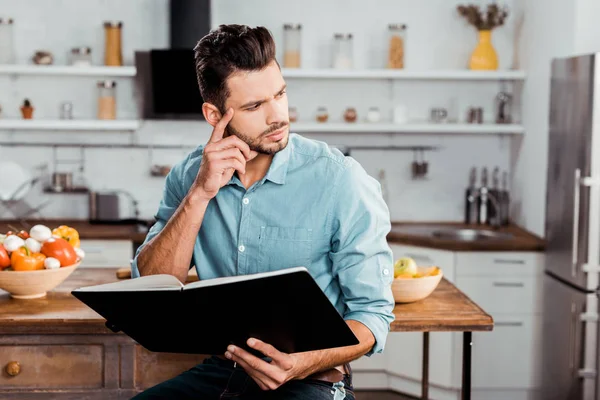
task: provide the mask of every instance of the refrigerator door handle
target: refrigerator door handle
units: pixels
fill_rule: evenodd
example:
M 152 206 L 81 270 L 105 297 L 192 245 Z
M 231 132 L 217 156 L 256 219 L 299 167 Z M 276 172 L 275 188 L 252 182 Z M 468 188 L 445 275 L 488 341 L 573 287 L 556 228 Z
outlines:
M 575 302 L 571 302 L 571 316 L 569 336 L 569 371 L 573 371 L 574 367 L 574 363 L 576 340 L 576 335 L 577 313 L 577 307 Z
M 580 189 L 581 171 L 579 168 L 575 170 L 574 197 L 573 222 L 572 247 L 572 276 L 575 277 L 578 260 L 578 245 L 579 237 L 578 239 L 579 229 L 579 219 L 580 197 Z

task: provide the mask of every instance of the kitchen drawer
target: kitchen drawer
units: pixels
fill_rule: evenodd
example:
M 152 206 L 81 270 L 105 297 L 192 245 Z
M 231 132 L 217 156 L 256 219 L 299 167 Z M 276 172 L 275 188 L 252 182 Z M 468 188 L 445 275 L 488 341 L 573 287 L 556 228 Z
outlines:
M 456 286 L 482 308 L 494 317 L 498 314 L 528 314 L 541 313 L 543 307 L 542 302 L 542 286 L 540 277 L 516 276 L 512 277 L 506 276 L 484 276 L 480 277 L 462 276 L 458 276 L 456 280 Z
M 503 315 L 495 318 L 493 332 L 473 332 L 472 359 L 472 387 L 483 389 L 530 389 L 539 388 L 541 384 L 541 366 L 542 356 L 541 352 L 542 336 L 542 316 L 515 316 Z M 455 349 L 456 358 L 455 367 L 456 374 L 454 378 L 457 385 L 461 383 L 462 343 L 462 334 L 456 334 Z
M 543 253 L 531 252 L 456 252 L 456 276 L 539 276 L 543 274 L 544 260 Z
M 134 368 L 135 374 L 135 389 L 145 389 L 172 378 L 189 369 L 197 365 L 202 363 L 207 356 L 206 355 L 188 354 L 162 353 L 151 352 L 138 345 L 135 348 L 135 364 Z
M 104 359 L 103 354 L 104 349 L 102 345 L 32 345 L 14 346 L 0 345 L 0 365 L 3 372 L 0 376 L 0 387 L 4 389 L 59 388 L 63 389 L 74 388 L 103 388 Z M 19 371 L 15 376 L 11 376 L 6 372 L 7 365 L 14 361 L 19 362 Z
M 392 249 L 394 260 L 395 261 L 403 257 L 410 257 L 414 259 L 419 266 L 437 266 L 441 268 L 446 279 L 453 282 L 455 276 L 454 261 L 454 253 L 450 251 L 434 249 L 424 247 L 403 245 L 392 243 L 390 243 L 390 248 Z
M 132 241 L 126 240 L 81 240 L 81 247 L 85 252 L 86 255 L 80 266 L 83 267 L 129 267 L 131 259 L 133 258 L 133 245 Z

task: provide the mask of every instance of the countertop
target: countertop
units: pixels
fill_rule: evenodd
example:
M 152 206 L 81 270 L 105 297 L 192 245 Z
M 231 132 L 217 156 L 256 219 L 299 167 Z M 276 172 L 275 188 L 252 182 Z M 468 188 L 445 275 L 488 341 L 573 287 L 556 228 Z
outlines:
M 113 334 L 105 325 L 105 319 L 69 293 L 75 288 L 117 281 L 116 268 L 78 268 L 62 283 L 50 292 L 43 298 L 27 300 L 13 300 L 7 292 L 0 290 L 0 334 Z M 435 291 L 427 298 L 418 302 L 407 304 L 396 304 L 394 311 L 396 318 L 391 327 L 391 331 L 488 331 L 493 329 L 493 319 L 451 283 L 443 279 Z
M 508 239 L 494 240 L 490 239 L 474 241 L 465 241 L 399 232 L 395 230 L 402 226 L 415 225 L 423 226 L 432 225 L 445 227 L 474 228 L 482 229 L 481 226 L 466 225 L 458 222 L 393 222 L 391 231 L 388 236 L 389 243 L 393 243 L 426 247 L 454 251 L 543 251 L 545 244 L 543 239 L 514 224 L 496 229 L 489 227 L 482 228 L 502 233 L 509 233 L 514 236 Z M 133 223 L 113 224 L 91 223 L 85 220 L 29 220 L 29 225 L 40 223 L 52 228 L 65 224 L 78 230 L 82 239 L 117 240 L 131 240 L 135 242 L 142 242 L 146 236 L 147 229 L 152 225 L 153 221 L 142 221 L 138 224 Z M 14 228 L 29 230 L 27 226 L 23 227 L 18 221 L 2 220 L 0 224 L 0 234 Z
M 452 251 L 543 251 L 545 247 L 545 241 L 541 238 L 526 230 L 516 225 L 512 224 L 504 227 L 494 228 L 487 226 L 472 225 L 456 222 L 393 222 L 391 231 L 388 236 L 389 242 L 401 244 L 419 246 Z M 485 229 L 500 233 L 507 233 L 512 235 L 512 238 L 504 239 L 486 239 L 474 241 L 467 241 L 412 234 L 402 233 L 395 230 L 396 228 L 411 225 L 423 226 L 432 225 L 450 228 Z

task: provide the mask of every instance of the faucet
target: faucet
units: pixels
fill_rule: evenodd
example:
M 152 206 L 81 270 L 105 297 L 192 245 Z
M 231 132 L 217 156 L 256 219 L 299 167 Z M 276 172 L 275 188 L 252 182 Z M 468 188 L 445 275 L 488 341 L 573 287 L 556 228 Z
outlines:
M 500 215 L 500 207 L 498 199 L 493 195 L 489 192 L 488 188 L 484 186 L 478 189 L 475 193 L 468 196 L 468 202 L 474 203 L 477 198 L 481 199 L 482 205 L 479 210 L 480 220 L 482 224 L 488 221 L 487 199 L 491 200 L 495 213 L 495 217 L 490 221 L 492 226 L 495 228 L 499 228 L 501 226 Z M 482 208 L 485 211 L 482 214 Z

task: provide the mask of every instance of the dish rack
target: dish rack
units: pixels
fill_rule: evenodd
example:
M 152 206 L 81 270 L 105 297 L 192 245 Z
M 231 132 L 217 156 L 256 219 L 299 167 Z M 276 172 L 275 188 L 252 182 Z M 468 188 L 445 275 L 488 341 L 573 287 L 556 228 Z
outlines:
M 8 198 L 4 198 L 0 197 L 0 210 L 5 209 L 12 215 L 12 217 L 18 220 L 22 226 L 29 227 L 30 223 L 27 223 L 27 219 L 37 215 L 38 218 L 44 218 L 40 212 L 43 208 L 49 204 L 51 200 L 47 200 L 37 205 L 31 205 L 25 194 L 29 192 L 41 179 L 41 177 L 33 177 L 20 185 Z M 0 212 L 0 217 L 3 217 L 3 213 Z

